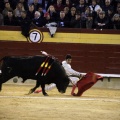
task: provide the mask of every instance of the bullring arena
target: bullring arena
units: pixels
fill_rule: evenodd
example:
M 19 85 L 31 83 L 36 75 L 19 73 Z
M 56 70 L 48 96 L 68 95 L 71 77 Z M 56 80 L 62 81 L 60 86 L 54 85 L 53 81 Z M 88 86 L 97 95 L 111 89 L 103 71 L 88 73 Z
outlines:
M 47 92 L 50 96 L 43 96 L 41 93 L 37 94 L 34 93 L 30 95 L 26 95 L 30 89 L 34 87 L 35 81 L 28 80 L 24 84 L 19 81 L 18 83 L 13 83 L 13 79 L 3 84 L 2 90 L 0 93 L 0 120 L 67 120 L 120 120 L 120 78 L 106 78 L 102 81 L 99 81 L 90 89 L 84 92 L 82 96 L 76 97 L 70 95 L 72 87 L 68 86 L 66 93 L 62 94 L 57 91 L 57 88 Z M 40 43 L 29 43 L 24 36 L 21 35 L 20 27 L 13 27 L 0 26 L 0 59 L 5 56 L 21 56 L 39 55 L 41 50 L 43 50 L 58 58 L 61 62 L 64 59 L 65 55 L 69 53 L 72 54 L 73 58 L 72 66 L 75 70 L 87 73 L 87 72 L 91 71 L 96 73 L 113 74 L 120 74 L 120 32 L 116 30 L 112 31 L 113 30 L 101 30 L 103 31 L 97 30 L 75 29 L 75 32 L 71 29 L 65 29 L 59 28 L 52 39 L 47 28 L 40 28 L 40 36 L 42 32 L 43 37 L 44 36 Z
M 43 96 L 41 92 L 38 94 L 34 93 L 30 95 L 26 95 L 30 89 L 34 86 L 34 82 L 29 83 L 29 81 L 23 84 L 24 83 L 12 83 L 12 79 L 11 81 L 5 84 L 3 84 L 3 89 L 1 93 L 0 94 L 0 120 L 52 120 L 66 120 L 64 119 L 73 120 L 109 120 L 119 120 L 120 118 L 120 90 L 118 89 L 105 88 L 101 88 L 100 85 L 112 84 L 106 80 L 98 82 L 97 84 L 90 89 L 83 93 L 84 94 L 80 97 L 71 96 L 70 93 L 72 88 L 70 87 L 69 86 L 65 94 L 60 94 L 55 87 L 53 90 L 46 92 L 50 95 L 48 96 Z

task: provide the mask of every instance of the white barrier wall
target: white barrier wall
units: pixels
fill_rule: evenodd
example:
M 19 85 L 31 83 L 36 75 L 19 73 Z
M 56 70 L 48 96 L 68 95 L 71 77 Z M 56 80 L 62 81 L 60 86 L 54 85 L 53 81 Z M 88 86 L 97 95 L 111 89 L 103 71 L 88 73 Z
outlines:
M 99 81 L 92 87 L 97 88 L 103 88 L 116 89 L 120 89 L 120 78 L 111 78 L 109 82 L 108 79 L 109 78 L 104 78 L 103 82 L 101 81 Z M 4 84 L 11 84 L 24 85 L 34 85 L 37 83 L 35 82 L 37 81 L 33 80 L 28 79 L 25 83 L 21 83 L 22 79 L 20 78 L 19 78 L 17 83 L 14 83 L 13 80 L 15 78 L 13 78 L 11 79 L 7 82 Z M 16 78 L 18 77 L 14 77 Z

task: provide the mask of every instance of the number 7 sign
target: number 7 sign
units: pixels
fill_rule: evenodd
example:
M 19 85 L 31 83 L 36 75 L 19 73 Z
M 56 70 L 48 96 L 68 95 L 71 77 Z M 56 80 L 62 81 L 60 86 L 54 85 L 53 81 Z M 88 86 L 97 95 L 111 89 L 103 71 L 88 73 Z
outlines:
M 38 43 L 42 42 L 43 38 L 43 33 L 37 29 L 33 29 L 29 32 L 29 36 L 28 40 L 29 42 Z

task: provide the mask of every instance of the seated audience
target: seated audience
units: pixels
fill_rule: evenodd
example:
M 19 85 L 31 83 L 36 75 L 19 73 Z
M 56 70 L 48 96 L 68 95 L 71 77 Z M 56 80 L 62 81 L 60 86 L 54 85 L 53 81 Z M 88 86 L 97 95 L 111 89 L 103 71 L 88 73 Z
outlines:
M 43 27 L 43 18 L 42 20 L 41 15 L 39 11 L 35 11 L 34 18 L 32 21 L 35 25 L 39 27 Z
M 85 5 L 85 0 L 79 0 L 79 3 L 76 7 L 77 11 L 81 12 L 79 13 L 85 12 L 86 4 Z
M 34 5 L 30 4 L 32 5 L 29 5 L 27 13 L 27 17 L 28 17 L 32 20 L 34 17 L 35 10 L 34 9 Z
M 2 14 L 0 12 L 0 26 L 4 24 L 4 19 Z
M 69 17 L 68 19 L 65 15 L 65 12 L 64 11 L 60 11 L 60 15 L 58 19 L 58 27 L 67 28 L 69 27 Z
M 21 17 L 21 12 L 24 11 L 25 11 L 24 6 L 23 7 L 22 3 L 18 2 L 15 10 L 14 11 L 14 16 L 17 17 Z
M 7 16 L 8 15 L 8 11 L 13 11 L 13 9 L 11 7 L 9 2 L 6 2 L 5 5 L 5 7 L 3 11 L 2 12 L 3 16 Z
M 62 0 L 57 0 L 57 2 L 58 3 L 54 4 L 54 7 L 57 13 L 59 14 L 61 10 L 62 12 L 64 8 L 64 6 L 62 3 Z
M 16 18 L 14 17 L 13 12 L 14 11 L 8 11 L 7 14 L 8 15 L 4 17 L 4 25 L 12 26 L 16 26 L 17 24 Z
M 112 19 L 113 30 L 114 29 L 120 29 L 120 15 L 119 14 L 115 14 Z
M 104 11 L 101 11 L 98 16 L 95 20 L 95 24 L 97 29 L 107 29 L 108 27 L 109 21 L 107 17 L 108 16 L 106 16 Z
M 70 26 L 73 28 L 82 28 L 81 16 L 80 12 L 76 12 L 75 17 L 76 18 L 71 19 Z
M 50 5 L 47 11 L 50 15 L 50 17 L 52 20 L 53 21 L 57 21 L 58 14 L 57 13 L 53 5 Z
M 70 20 L 75 18 L 76 10 L 76 8 L 75 7 L 71 7 L 70 12 Z
M 93 17 L 91 13 L 89 14 L 88 15 L 86 21 L 86 28 L 89 29 L 93 28 Z

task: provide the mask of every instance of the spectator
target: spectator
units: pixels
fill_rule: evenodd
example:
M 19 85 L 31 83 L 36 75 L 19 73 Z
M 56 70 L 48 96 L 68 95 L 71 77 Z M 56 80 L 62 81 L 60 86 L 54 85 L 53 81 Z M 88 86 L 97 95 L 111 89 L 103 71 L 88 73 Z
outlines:
M 106 14 L 107 13 L 109 9 L 113 9 L 114 10 L 113 6 L 111 5 L 111 1 L 109 0 L 105 0 L 105 4 L 102 8 L 103 12 L 104 10 Z
M 120 7 L 120 1 L 119 3 L 118 1 L 116 9 L 118 7 Z
M 89 6 L 87 6 L 85 10 L 85 15 L 87 18 L 88 14 L 92 13 L 92 12 Z
M 79 0 L 71 0 L 72 6 L 73 7 L 77 6 L 79 4 Z
M 27 17 L 28 17 L 32 20 L 34 17 L 35 10 L 34 9 L 34 5 L 30 4 L 32 5 L 29 5 L 27 13 Z
M 116 13 L 120 15 L 120 7 L 118 5 Z
M 98 14 L 103 11 L 102 8 L 100 8 L 95 12 L 97 13 L 92 15 L 94 15 L 94 19 L 95 18 L 100 15 Z
M 33 22 L 36 26 L 41 27 L 43 27 L 43 18 L 42 20 L 41 15 L 39 11 L 35 11 Z
M 81 14 L 81 21 L 82 19 L 85 23 L 88 15 L 89 14 L 91 13 L 90 7 L 87 6 L 84 13 L 83 11 Z
M 4 21 L 3 16 L 0 12 L 0 26 L 4 24 Z
M 47 11 L 50 6 L 51 5 L 52 5 L 56 4 L 56 0 L 48 0 L 46 9 Z
M 35 11 L 38 11 L 38 9 L 41 5 L 42 8 L 45 8 L 45 0 L 41 0 L 40 2 L 37 0 L 33 0 L 33 3 L 32 4 L 34 5 Z
M 99 8 L 100 10 L 100 6 L 97 4 L 96 0 L 92 0 L 92 4 L 89 6 L 91 11 L 94 12 L 96 12 Z
M 91 29 L 93 26 L 93 17 L 91 13 L 89 14 L 88 14 L 86 22 L 86 27 L 87 29 Z
M 109 20 L 109 24 L 108 29 L 113 29 L 112 19 L 114 14 L 113 9 L 109 9 L 107 15 L 107 16 Z
M 65 0 L 64 6 L 69 8 L 70 9 L 72 7 L 71 2 L 70 0 Z
M 71 7 L 70 14 L 70 20 L 74 19 L 75 17 L 76 12 L 76 8 L 75 7 Z
M 53 5 L 50 5 L 47 11 L 50 15 L 50 17 L 52 20 L 53 21 L 57 21 L 57 16 L 58 18 L 57 13 Z
M 18 4 L 19 0 L 9 0 L 11 7 L 13 10 L 15 9 L 17 4 Z M 27 1 L 28 0 L 26 0 L 26 1 Z
M 23 7 L 22 3 L 19 2 L 17 5 L 15 10 L 14 11 L 14 16 L 17 17 L 21 17 L 21 12 L 24 11 L 25 11 L 24 6 Z
M 68 19 L 65 15 L 65 12 L 64 11 L 60 11 L 60 15 L 58 21 L 58 27 L 68 28 L 69 26 L 69 17 Z
M 65 16 L 70 20 L 70 16 L 69 7 L 64 7 Z
M 104 11 L 101 11 L 98 16 L 95 20 L 95 24 L 97 29 L 107 29 L 108 27 L 109 20 L 108 19 L 106 16 Z
M 79 3 L 76 7 L 77 11 L 81 12 L 79 13 L 85 12 L 86 5 L 85 4 L 85 0 L 79 0 Z
M 16 21 L 17 23 L 16 19 L 13 14 L 13 11 L 8 11 L 7 16 L 4 17 L 4 25 L 12 26 L 16 26 Z
M 62 12 L 64 8 L 64 6 L 62 3 L 62 0 L 57 0 L 57 4 L 54 4 L 54 7 L 57 13 L 59 14 L 61 10 Z
M 113 29 L 120 29 L 120 15 L 119 14 L 115 14 L 112 19 Z
M 11 7 L 9 2 L 6 2 L 5 5 L 5 7 L 3 11 L 2 12 L 2 13 L 4 17 L 8 15 L 8 11 L 13 11 L 13 9 Z
M 75 18 L 71 20 L 70 26 L 73 28 L 82 28 L 81 16 L 80 12 L 78 12 L 75 14 Z
M 19 23 L 20 25 L 22 30 L 22 34 L 26 37 L 30 36 L 29 35 L 29 33 L 31 21 L 27 16 L 27 12 L 26 11 L 22 11 L 21 14 L 21 18 L 19 18 Z
M 10 1 L 8 0 L 1 0 L 0 3 L 0 12 L 4 10 L 5 6 L 5 3 Z
M 106 0 L 96 0 L 97 5 L 101 6 L 100 7 L 104 5 L 104 1 Z
M 52 20 L 49 13 L 47 11 L 44 15 L 44 19 L 43 17 L 44 21 L 43 19 L 43 25 L 44 27 L 47 23 L 48 24 L 52 22 L 56 22 Z
M 26 12 L 28 9 L 28 0 L 19 0 L 20 3 L 21 1 L 22 7 L 23 5 Z
M 44 16 L 43 8 L 40 6 L 38 8 L 39 13 L 40 11 L 41 17 L 42 19 Z

